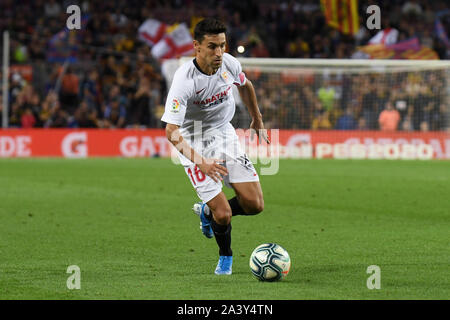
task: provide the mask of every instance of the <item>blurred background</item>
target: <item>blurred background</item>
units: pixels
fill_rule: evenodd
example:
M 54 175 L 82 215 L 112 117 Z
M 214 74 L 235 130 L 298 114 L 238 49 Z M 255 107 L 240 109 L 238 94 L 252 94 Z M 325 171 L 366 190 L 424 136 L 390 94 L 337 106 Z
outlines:
M 171 75 L 176 67 L 165 63 L 192 54 L 190 33 L 197 22 L 206 17 L 215 17 L 224 21 L 228 28 L 228 52 L 241 58 L 347 59 L 359 61 L 363 59 L 418 60 L 445 60 L 450 58 L 448 35 L 450 31 L 450 15 L 447 0 L 421 0 L 364 1 L 348 0 L 243 1 L 239 0 L 211 1 L 178 0 L 172 1 L 117 1 L 0 0 L 0 32 L 8 30 L 10 65 L 7 93 L 9 109 L 6 123 L 8 128 L 162 128 L 164 124 L 160 120 Z M 449 67 L 424 67 L 420 69 L 394 68 L 368 69 L 369 64 L 360 63 L 350 68 L 323 63 L 311 69 L 308 60 L 297 60 L 298 64 L 287 69 L 271 69 L 264 65 L 243 67 L 254 84 L 267 128 L 326 130 L 444 131 L 450 129 Z M 68 30 L 66 7 L 76 4 L 81 10 L 81 30 Z M 370 30 L 366 27 L 367 9 L 371 5 L 378 5 L 381 11 L 381 29 Z M 237 127 L 248 127 L 249 118 L 239 100 L 234 123 Z M 166 39 L 171 37 L 185 46 L 168 47 Z M 384 110 L 393 111 L 382 117 Z M 348 13 L 342 13 L 348 7 Z

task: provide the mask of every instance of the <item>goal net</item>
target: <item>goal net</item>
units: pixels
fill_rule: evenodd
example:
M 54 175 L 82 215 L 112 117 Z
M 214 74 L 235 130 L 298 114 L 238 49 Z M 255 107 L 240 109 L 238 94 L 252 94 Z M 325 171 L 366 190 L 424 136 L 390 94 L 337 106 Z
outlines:
M 427 159 L 435 158 L 450 159 L 450 61 L 374 60 L 290 59 L 256 58 L 239 58 L 247 78 L 251 80 L 254 86 L 265 126 L 270 131 L 277 130 L 282 156 L 305 158 L 322 158 Z M 251 119 L 236 90 L 234 90 L 237 107 L 232 123 L 237 128 L 248 129 Z M 177 63 L 180 64 L 192 58 L 183 58 Z
M 450 62 L 442 61 L 325 60 L 319 59 L 261 59 L 241 58 L 244 71 L 255 87 L 261 111 L 267 128 L 318 130 L 370 130 L 411 132 L 447 131 L 450 127 Z M 236 112 L 235 125 L 247 127 L 249 119 L 245 117 L 245 112 Z M 384 109 L 392 111 L 383 114 Z

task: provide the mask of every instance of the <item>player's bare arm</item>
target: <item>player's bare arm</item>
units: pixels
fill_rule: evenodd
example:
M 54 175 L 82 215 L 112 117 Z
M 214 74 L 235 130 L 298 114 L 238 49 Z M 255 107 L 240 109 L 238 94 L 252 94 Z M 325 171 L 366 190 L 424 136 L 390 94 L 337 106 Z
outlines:
M 252 83 L 248 78 L 244 85 L 238 87 L 239 92 L 241 97 L 249 112 L 252 119 L 250 126 L 250 128 L 255 130 L 257 135 L 260 140 L 264 139 L 268 144 L 271 141 L 268 139 L 267 132 L 264 127 L 262 116 L 259 109 L 257 102 L 256 94 Z
M 197 165 L 200 170 L 205 174 L 211 177 L 214 181 L 218 182 L 223 180 L 222 175 L 227 175 L 228 173 L 227 169 L 223 166 L 219 164 L 223 160 L 217 159 L 206 159 L 199 154 L 192 148 L 189 145 L 183 138 L 179 131 L 179 126 L 172 124 L 168 123 L 166 127 L 166 136 L 175 148 L 187 158 Z

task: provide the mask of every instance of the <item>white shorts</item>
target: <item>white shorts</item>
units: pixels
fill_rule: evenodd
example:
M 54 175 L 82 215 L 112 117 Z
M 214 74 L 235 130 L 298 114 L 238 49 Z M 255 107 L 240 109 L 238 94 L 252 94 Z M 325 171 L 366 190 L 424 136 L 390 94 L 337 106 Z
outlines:
M 211 158 L 225 160 L 221 164 L 228 169 L 228 175 L 224 176 L 223 180 L 226 186 L 231 188 L 231 183 L 254 182 L 259 181 L 259 177 L 252 163 L 242 149 L 234 128 L 230 124 L 224 131 L 216 132 L 215 135 L 207 135 L 203 138 L 201 147 L 197 145 L 194 149 L 205 158 Z M 184 164 L 185 171 L 199 198 L 205 203 L 211 200 L 221 192 L 223 187 L 221 181 L 216 182 L 210 177 L 201 172 L 197 166 L 190 161 Z

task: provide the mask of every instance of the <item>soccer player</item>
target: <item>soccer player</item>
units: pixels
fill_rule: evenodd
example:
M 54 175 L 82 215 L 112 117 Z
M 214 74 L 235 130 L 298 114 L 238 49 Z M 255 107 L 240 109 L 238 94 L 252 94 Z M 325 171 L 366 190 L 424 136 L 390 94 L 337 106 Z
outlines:
M 214 274 L 232 274 L 231 223 L 231 217 L 238 215 L 252 215 L 260 213 L 264 207 L 263 195 L 257 174 L 253 165 L 241 148 L 234 128 L 230 123 L 235 112 L 235 103 L 232 93 L 232 86 L 236 84 L 240 95 L 252 118 L 250 127 L 260 140 L 270 143 L 265 130 L 252 83 L 246 77 L 238 60 L 226 52 L 226 27 L 222 22 L 215 19 L 208 18 L 199 22 L 194 29 L 194 42 L 195 58 L 185 63 L 177 69 L 167 98 L 162 121 L 166 122 L 166 136 L 178 151 L 180 161 L 201 202 L 194 204 L 193 210 L 200 218 L 202 232 L 208 238 L 215 237 L 219 250 L 219 260 Z M 228 201 L 222 189 L 222 181 L 236 192 L 234 197 Z

